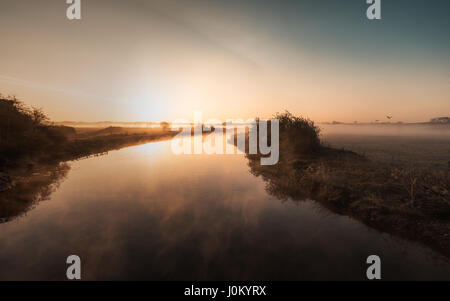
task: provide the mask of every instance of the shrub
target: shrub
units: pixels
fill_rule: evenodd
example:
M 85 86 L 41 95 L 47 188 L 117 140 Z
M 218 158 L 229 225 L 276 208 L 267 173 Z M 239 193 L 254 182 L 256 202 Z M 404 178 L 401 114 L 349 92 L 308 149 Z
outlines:
M 48 118 L 41 109 L 35 108 L 28 108 L 21 102 L 14 97 L 4 97 L 0 95 L 0 167 L 4 165 L 6 162 L 15 160 L 28 155 L 32 155 L 38 152 L 44 152 L 53 147 L 60 145 L 66 141 L 68 133 L 75 130 L 65 127 L 59 127 L 48 125 Z
M 295 116 L 287 111 L 285 112 L 276 114 L 273 118 L 279 119 L 280 133 L 280 154 L 282 155 L 288 153 L 295 156 L 298 155 L 305 155 L 312 154 L 320 150 L 321 143 L 320 142 L 320 127 L 315 126 L 314 122 L 306 118 Z

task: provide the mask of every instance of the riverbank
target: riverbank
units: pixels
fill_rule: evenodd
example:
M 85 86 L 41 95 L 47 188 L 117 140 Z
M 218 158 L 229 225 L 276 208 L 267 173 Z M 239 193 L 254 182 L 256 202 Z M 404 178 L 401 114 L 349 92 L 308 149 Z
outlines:
M 252 174 L 259 176 L 267 183 L 266 188 L 269 193 L 283 200 L 301 201 L 313 200 L 332 212 L 350 217 L 380 231 L 413 241 L 422 243 L 450 258 L 450 215 L 449 176 L 447 170 L 431 168 L 417 168 L 394 162 L 389 163 L 371 160 L 350 151 L 325 148 L 313 155 L 285 156 L 290 159 L 280 161 L 277 166 L 260 166 L 258 155 L 247 155 Z
M 0 193 L 12 188 L 19 179 L 36 171 L 44 166 L 54 166 L 61 162 L 71 161 L 98 154 L 102 154 L 106 152 L 140 144 L 168 139 L 170 139 L 178 133 L 158 128 L 151 129 L 115 128 L 98 129 L 93 128 L 91 129 L 74 129 L 74 133 L 68 136 L 67 140 L 63 143 L 47 148 L 40 150 L 39 149 L 19 157 L 10 159 L 6 158 L 0 172 Z

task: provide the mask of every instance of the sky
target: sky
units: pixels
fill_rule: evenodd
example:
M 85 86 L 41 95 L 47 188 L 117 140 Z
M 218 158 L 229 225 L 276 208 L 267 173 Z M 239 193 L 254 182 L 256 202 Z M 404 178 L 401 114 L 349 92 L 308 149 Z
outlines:
M 392 115 L 394 122 L 426 121 L 433 117 L 450 116 L 450 0 L 381 0 L 381 20 L 367 20 L 365 0 L 247 0 L 126 0 L 81 0 L 81 20 L 67 20 L 65 0 L 0 0 L 0 93 L 15 95 L 29 105 L 43 108 L 53 121 L 171 121 L 178 118 L 193 120 L 195 111 L 202 112 L 204 118 L 229 119 L 267 117 L 285 110 L 317 121 L 368 122 L 386 119 L 386 115 Z

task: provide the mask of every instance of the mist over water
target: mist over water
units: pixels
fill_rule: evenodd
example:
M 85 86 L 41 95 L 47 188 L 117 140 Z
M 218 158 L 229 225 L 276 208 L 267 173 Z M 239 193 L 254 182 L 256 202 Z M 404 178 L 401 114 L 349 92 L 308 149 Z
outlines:
M 86 280 L 148 279 L 159 280 L 215 280 L 232 279 L 236 280 L 365 279 L 365 260 L 369 254 L 378 254 L 383 259 L 383 279 L 448 279 L 450 272 L 448 260 L 423 246 L 377 232 L 347 217 L 333 214 L 315 202 L 307 200 L 300 203 L 275 198 L 267 193 L 262 179 L 251 174 L 244 155 L 173 155 L 170 151 L 170 141 L 165 141 L 133 147 L 111 152 L 107 155 L 73 162 L 67 178 L 48 200 L 40 203 L 25 215 L 0 225 L 0 266 L 0 279 L 65 279 L 65 258 L 71 254 L 80 255 L 82 262 L 82 277 Z

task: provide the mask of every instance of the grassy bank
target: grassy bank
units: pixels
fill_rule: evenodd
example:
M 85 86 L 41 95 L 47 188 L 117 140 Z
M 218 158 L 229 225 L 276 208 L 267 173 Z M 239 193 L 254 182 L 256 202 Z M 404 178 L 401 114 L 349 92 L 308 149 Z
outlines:
M 314 200 L 324 207 L 335 213 L 349 216 L 381 231 L 414 241 L 423 243 L 445 255 L 450 258 L 450 215 L 449 176 L 447 170 L 412 166 L 393 161 L 385 162 L 371 160 L 354 152 L 326 147 L 318 141 L 319 129 L 310 121 L 287 114 L 277 116 L 280 120 L 280 162 L 273 166 L 262 166 L 259 162 L 260 155 L 247 155 L 252 173 L 256 176 L 261 176 L 266 183 L 267 192 L 281 199 L 290 199 L 294 201 Z

